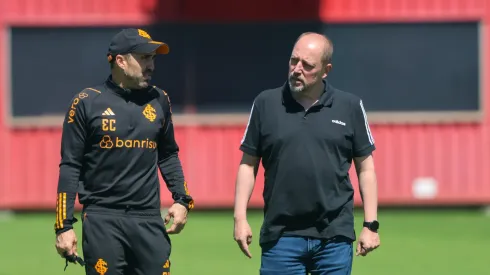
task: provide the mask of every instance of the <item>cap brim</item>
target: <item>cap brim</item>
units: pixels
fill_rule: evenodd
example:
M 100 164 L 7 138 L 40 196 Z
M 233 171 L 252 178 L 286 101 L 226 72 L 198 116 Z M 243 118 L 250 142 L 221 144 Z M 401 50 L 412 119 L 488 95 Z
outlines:
M 157 54 L 168 54 L 170 49 L 169 50 L 169 46 L 165 43 L 156 41 L 150 41 L 150 42 L 143 44 L 142 44 L 135 48 L 132 52 L 136 53 L 145 54 L 149 54 L 154 52 Z

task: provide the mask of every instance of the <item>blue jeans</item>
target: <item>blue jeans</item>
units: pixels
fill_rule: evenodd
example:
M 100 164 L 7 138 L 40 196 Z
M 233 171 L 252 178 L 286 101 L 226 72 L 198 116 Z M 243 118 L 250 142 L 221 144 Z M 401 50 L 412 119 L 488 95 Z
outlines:
M 260 273 L 262 275 L 274 275 L 278 274 L 289 275 L 304 275 L 308 274 L 315 275 L 351 275 L 353 255 L 353 246 L 352 241 L 341 237 L 335 238 L 331 240 L 323 240 L 300 237 L 287 236 L 283 236 L 276 242 L 267 243 L 262 246 L 262 251 Z

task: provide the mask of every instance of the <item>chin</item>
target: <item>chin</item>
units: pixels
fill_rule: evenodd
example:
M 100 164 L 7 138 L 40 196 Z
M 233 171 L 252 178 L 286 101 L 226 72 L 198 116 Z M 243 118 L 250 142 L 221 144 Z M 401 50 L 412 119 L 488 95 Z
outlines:
M 139 87 L 142 89 L 147 88 L 149 85 L 149 83 L 145 81 L 139 83 Z
M 299 86 L 299 87 L 291 85 L 288 86 L 290 86 L 290 90 L 294 93 L 299 93 L 303 92 L 305 87 L 303 86 Z

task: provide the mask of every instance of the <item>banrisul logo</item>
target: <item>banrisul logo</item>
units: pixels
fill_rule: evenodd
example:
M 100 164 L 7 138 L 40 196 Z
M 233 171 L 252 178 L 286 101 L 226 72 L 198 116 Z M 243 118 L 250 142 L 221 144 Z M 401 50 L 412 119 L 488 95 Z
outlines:
M 104 135 L 99 143 L 100 148 L 104 149 L 123 148 L 135 148 L 150 149 L 154 149 L 158 146 L 156 142 L 149 139 L 144 140 L 126 139 L 122 139 L 118 137 L 112 137 L 108 135 Z

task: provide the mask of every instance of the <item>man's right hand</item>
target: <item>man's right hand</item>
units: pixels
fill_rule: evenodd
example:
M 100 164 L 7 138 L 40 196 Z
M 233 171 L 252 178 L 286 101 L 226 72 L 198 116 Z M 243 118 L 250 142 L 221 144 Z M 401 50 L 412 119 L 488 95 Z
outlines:
M 73 255 L 73 254 L 78 256 L 77 251 L 77 238 L 75 233 L 73 229 L 68 230 L 68 231 L 61 233 L 56 236 L 56 242 L 55 246 L 57 250 L 58 254 L 60 254 L 60 256 L 64 258 L 64 254 Z
M 242 251 L 247 257 L 251 258 L 252 256 L 249 250 L 249 245 L 251 244 L 252 240 L 252 232 L 251 228 L 248 223 L 247 220 L 237 220 L 235 221 L 234 230 L 234 238 L 237 243 Z

